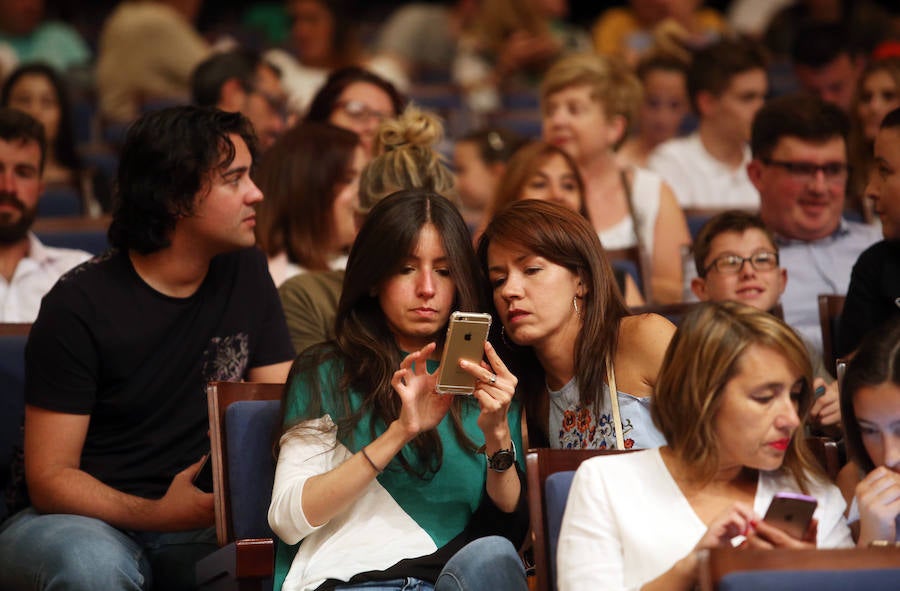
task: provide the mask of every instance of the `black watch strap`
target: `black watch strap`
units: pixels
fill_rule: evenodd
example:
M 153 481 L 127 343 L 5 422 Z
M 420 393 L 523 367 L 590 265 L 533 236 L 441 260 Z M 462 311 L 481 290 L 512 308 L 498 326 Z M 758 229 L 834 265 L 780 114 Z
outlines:
M 511 440 L 509 449 L 501 449 L 495 452 L 491 455 L 487 457 L 487 464 L 490 469 L 496 472 L 504 472 L 513 466 L 516 460 L 516 451 L 514 443 Z M 476 453 L 486 454 L 486 446 L 483 445 Z

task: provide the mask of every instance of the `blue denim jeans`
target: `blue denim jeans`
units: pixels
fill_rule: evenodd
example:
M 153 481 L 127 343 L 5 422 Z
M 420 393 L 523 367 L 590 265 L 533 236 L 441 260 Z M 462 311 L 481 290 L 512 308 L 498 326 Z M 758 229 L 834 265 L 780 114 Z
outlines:
M 440 573 L 435 584 L 413 578 L 409 578 L 344 585 L 336 587 L 335 591 L 478 591 L 482 590 L 501 591 L 528 591 L 527 582 L 524 567 L 513 545 L 505 538 L 497 535 L 478 539 L 466 545 L 449 560 Z
M 125 532 L 97 519 L 76 515 L 54 514 L 42 515 L 30 508 L 11 517 L 0 529 L 0 589 L 14 589 L 23 591 L 140 590 L 186 590 L 195 588 L 194 564 L 201 558 L 217 549 L 214 528 L 179 532 Z

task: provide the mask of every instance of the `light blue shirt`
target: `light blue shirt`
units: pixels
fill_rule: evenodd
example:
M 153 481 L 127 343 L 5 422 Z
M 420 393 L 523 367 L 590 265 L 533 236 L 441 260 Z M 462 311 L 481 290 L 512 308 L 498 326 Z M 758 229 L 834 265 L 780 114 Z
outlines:
M 63 71 L 73 66 L 86 65 L 91 58 L 91 52 L 87 44 L 74 28 L 64 23 L 51 21 L 42 23 L 29 35 L 17 37 L 0 34 L 0 40 L 9 44 L 14 50 L 20 63 L 45 62 L 58 70 Z
M 819 294 L 847 294 L 852 268 L 860 254 L 871 245 L 881 239 L 880 228 L 842 219 L 838 229 L 828 237 L 814 241 L 791 240 L 776 236 L 776 242 L 779 248 L 780 266 L 787 269 L 788 277 L 787 286 L 781 298 L 785 321 L 822 355 L 822 339 L 817 300 Z

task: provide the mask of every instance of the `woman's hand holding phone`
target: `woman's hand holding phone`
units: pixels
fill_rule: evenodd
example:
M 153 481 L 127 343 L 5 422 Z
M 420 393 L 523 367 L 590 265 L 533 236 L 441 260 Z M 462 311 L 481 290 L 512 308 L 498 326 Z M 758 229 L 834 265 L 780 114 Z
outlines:
M 505 433 L 508 439 L 509 428 L 507 418 L 508 409 L 515 392 L 518 380 L 510 371 L 501 359 L 490 342 L 485 342 L 483 349 L 488 362 L 474 363 L 464 359 L 459 360 L 460 367 L 476 379 L 475 388 L 473 395 L 481 407 L 481 413 L 478 419 L 478 425 L 485 435 L 486 439 L 493 437 L 500 437 Z
M 863 547 L 876 540 L 895 540 L 897 535 L 896 521 L 900 512 L 900 474 L 884 466 L 880 466 L 871 472 L 857 485 L 855 493 L 858 505 L 860 517 L 860 528 L 859 545 Z
M 694 550 L 709 549 L 720 547 L 730 547 L 732 539 L 740 535 L 748 535 L 759 520 L 751 507 L 741 502 L 735 502 L 730 507 L 718 515 L 709 523 L 707 531 L 696 545 Z

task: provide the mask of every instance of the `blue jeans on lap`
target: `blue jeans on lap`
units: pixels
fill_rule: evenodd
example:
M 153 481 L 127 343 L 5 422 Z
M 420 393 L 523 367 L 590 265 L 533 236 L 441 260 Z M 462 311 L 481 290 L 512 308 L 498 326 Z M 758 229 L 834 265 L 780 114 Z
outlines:
M 25 591 L 138 590 L 186 590 L 195 588 L 194 564 L 217 548 L 214 528 L 179 532 L 125 532 L 97 519 L 76 515 L 54 514 L 43 515 L 30 508 L 11 517 L 0 529 L 0 589 L 13 589 Z
M 343 585 L 336 587 L 335 591 L 477 591 L 483 590 L 500 591 L 527 591 L 527 582 L 524 567 L 513 545 L 505 538 L 498 536 L 488 536 L 471 542 L 458 551 L 446 564 L 439 575 L 435 584 L 411 578 Z

